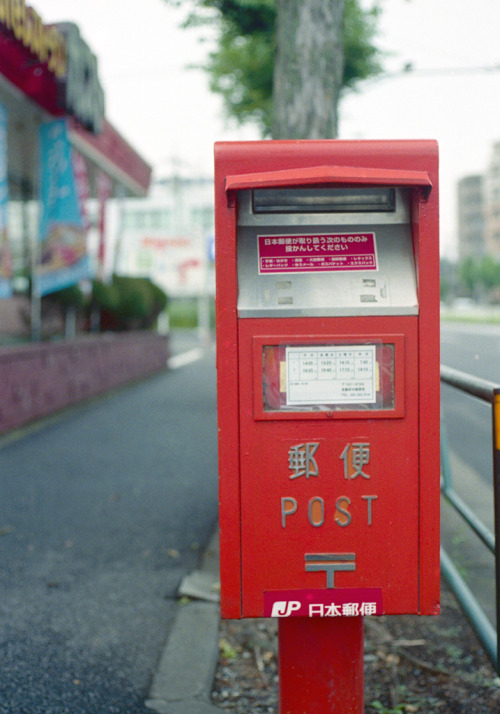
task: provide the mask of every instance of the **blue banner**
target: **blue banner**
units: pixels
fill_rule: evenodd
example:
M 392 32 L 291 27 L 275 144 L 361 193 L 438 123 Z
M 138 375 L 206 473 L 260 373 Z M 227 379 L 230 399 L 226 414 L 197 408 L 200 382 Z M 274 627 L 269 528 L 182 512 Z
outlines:
M 10 297 L 12 293 L 11 283 L 12 271 L 12 261 L 10 248 L 8 240 L 7 220 L 8 192 L 8 166 L 7 143 L 7 127 L 8 117 L 6 107 L 0 103 L 0 298 Z
M 42 125 L 40 129 L 41 163 L 41 208 L 39 229 L 40 251 L 37 279 L 38 294 L 44 295 L 72 285 L 83 279 L 92 277 L 92 271 L 86 247 L 86 233 L 73 166 L 73 150 L 68 141 L 66 120 L 58 120 Z

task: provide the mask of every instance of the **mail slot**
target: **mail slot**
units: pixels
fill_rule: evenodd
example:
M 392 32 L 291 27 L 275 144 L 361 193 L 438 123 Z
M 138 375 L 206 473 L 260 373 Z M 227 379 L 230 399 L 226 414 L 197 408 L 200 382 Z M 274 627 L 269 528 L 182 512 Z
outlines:
M 438 152 L 434 141 L 345 142 L 341 141 L 279 142 L 218 143 L 215 150 L 218 411 L 219 423 L 221 608 L 224 617 L 301 616 L 310 617 L 379 614 L 436 614 L 439 610 L 439 323 Z

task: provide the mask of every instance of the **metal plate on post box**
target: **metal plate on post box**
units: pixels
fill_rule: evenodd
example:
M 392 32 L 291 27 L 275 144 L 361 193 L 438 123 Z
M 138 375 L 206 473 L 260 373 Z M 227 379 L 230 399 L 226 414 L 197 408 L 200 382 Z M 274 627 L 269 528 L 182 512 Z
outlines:
M 366 212 L 356 216 L 352 213 L 280 214 L 253 213 L 251 191 L 238 191 L 239 209 L 237 248 L 238 252 L 238 317 L 263 317 L 356 315 L 373 314 L 418 314 L 415 271 L 409 217 L 409 199 L 407 190 L 399 189 L 395 191 L 395 211 L 386 213 Z

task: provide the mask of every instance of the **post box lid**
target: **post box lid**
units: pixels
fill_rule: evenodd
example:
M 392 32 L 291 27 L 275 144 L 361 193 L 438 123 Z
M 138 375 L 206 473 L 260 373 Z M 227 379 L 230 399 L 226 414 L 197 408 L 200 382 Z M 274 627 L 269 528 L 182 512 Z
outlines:
M 348 166 L 326 166 L 299 168 L 227 176 L 225 180 L 225 188 L 226 192 L 245 189 L 334 183 L 339 184 L 372 185 L 419 187 L 423 189 L 426 197 L 432 188 L 432 182 L 428 173 L 424 171 L 364 168 Z

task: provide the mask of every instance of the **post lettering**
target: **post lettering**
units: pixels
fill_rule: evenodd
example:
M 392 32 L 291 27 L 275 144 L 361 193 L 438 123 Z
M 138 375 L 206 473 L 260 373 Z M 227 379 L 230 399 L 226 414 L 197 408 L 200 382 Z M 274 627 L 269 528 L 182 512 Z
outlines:
M 347 504 L 347 506 L 351 504 L 351 500 L 346 496 L 343 496 L 336 500 L 336 510 L 335 520 L 338 525 L 342 527 L 345 527 L 351 524 L 352 517 L 350 513 L 345 506 L 344 509 L 341 504 Z M 339 513 L 346 517 L 344 518 L 338 516 Z
M 307 517 L 310 525 L 315 528 L 319 528 L 323 526 L 327 518 L 331 519 L 331 510 L 328 510 L 331 506 L 324 498 L 317 496 L 309 499 L 307 509 Z M 350 498 L 344 495 L 339 497 L 335 502 L 334 520 L 337 525 L 343 528 L 349 526 L 352 522 L 353 515 L 350 509 L 352 502 Z M 297 513 L 299 509 L 299 501 L 295 498 L 290 496 L 281 498 L 281 523 L 283 528 L 286 528 L 287 522 L 287 517 Z M 367 503 L 367 517 L 366 524 L 370 527 L 373 523 L 373 502 L 378 500 L 378 495 L 362 495 L 359 497 Z M 303 514 L 304 508 L 302 503 L 301 511 Z M 305 513 L 300 520 L 304 517 Z
M 286 528 L 286 517 L 294 514 L 297 510 L 297 502 L 295 498 L 291 497 L 281 497 L 281 502 L 282 527 Z
M 372 501 L 378 499 L 378 495 L 364 495 L 360 498 L 367 501 L 367 523 L 370 527 L 372 524 Z
M 324 521 L 325 513 L 324 500 L 319 497 L 314 497 L 309 502 L 308 515 L 310 524 L 315 527 L 319 527 L 323 525 Z

